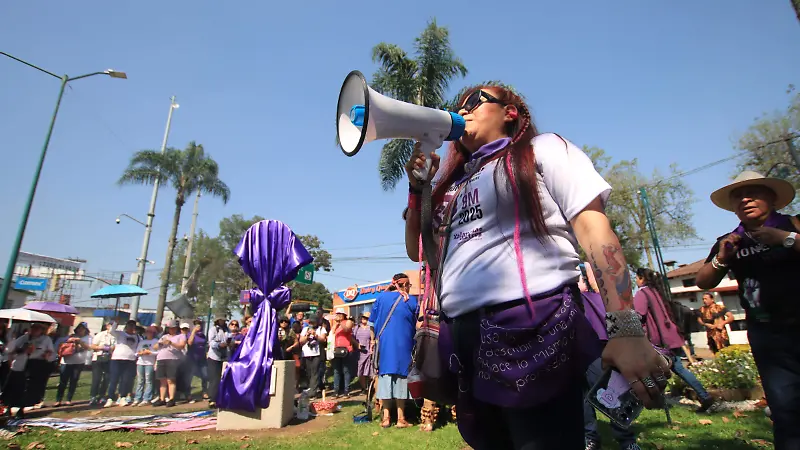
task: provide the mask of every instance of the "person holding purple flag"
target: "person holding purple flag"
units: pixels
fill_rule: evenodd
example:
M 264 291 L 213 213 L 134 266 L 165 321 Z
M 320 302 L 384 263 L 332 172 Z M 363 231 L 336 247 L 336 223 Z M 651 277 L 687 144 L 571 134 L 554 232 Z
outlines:
M 464 136 L 450 144 L 445 165 L 433 188 L 428 182 L 438 170 L 439 156 L 431 155 L 432 168 L 425 183 L 420 183 L 412 173 L 428 163 L 418 143 L 406 167 L 410 182 L 405 238 L 408 257 L 419 261 L 421 228 L 439 230 L 435 239 L 427 231 L 422 237 L 428 265 L 438 269 L 432 278 L 438 307 L 431 315 L 441 320 L 438 344 L 442 365 L 456 376 L 458 385 L 457 420 L 462 437 L 474 449 L 584 449 L 583 390 L 587 366 L 601 354 L 599 338 L 584 314 L 577 282 L 580 276 L 577 244 L 581 245 L 592 266 L 606 311 L 605 320 L 609 339 L 602 353 L 604 366 L 615 366 L 647 407 L 661 407 L 669 370 L 668 364 L 646 339 L 640 315 L 633 310 L 632 282 L 620 244 L 603 210 L 612 188 L 597 172 L 588 156 L 574 144 L 553 133 L 539 134 L 523 99 L 507 87 L 481 86 L 468 89 L 459 101 L 458 112 L 466 121 Z M 432 223 L 422 223 L 421 217 L 431 212 Z M 438 252 L 430 248 L 438 243 Z
M 250 290 L 250 302 L 254 316 L 250 327 L 242 342 L 233 353 L 223 374 L 216 405 L 221 409 L 251 411 L 269 407 L 271 370 L 274 360 L 280 357 L 277 336 L 277 311 L 287 306 L 291 299 L 291 290 L 284 284 L 295 278 L 300 268 L 312 262 L 313 258 L 290 228 L 281 222 L 274 220 L 263 220 L 253 225 L 247 230 L 234 251 L 243 270 L 258 287 Z

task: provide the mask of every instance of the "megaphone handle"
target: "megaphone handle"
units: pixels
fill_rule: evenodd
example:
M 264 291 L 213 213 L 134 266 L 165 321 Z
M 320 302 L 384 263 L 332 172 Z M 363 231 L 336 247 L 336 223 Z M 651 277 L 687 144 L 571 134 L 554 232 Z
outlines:
M 425 156 L 426 158 L 424 167 L 420 169 L 416 169 L 411 173 L 419 180 L 425 182 L 427 179 L 432 166 L 431 154 L 442 145 L 443 141 L 439 140 L 436 142 L 421 140 L 421 151 Z

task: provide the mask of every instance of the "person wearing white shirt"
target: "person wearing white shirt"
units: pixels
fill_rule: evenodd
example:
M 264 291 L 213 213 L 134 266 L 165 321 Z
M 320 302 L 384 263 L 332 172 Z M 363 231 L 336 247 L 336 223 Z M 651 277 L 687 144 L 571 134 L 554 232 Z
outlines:
M 299 341 L 302 346 L 303 361 L 308 379 L 308 390 L 311 398 L 316 397 L 320 388 L 319 375 L 320 365 L 325 363 L 325 354 L 321 352 L 321 348 L 325 348 L 327 340 L 327 329 L 315 318 L 311 318 L 309 322 L 308 326 L 302 330 Z
M 64 397 L 65 390 L 67 391 L 66 406 L 70 406 L 80 377 L 81 372 L 85 364 L 87 351 L 90 351 L 92 339 L 88 333 L 88 329 L 86 323 L 80 323 L 74 330 L 72 335 L 67 338 L 66 341 L 58 346 L 58 352 L 61 359 L 59 385 L 58 383 L 55 407 L 61 406 L 61 402 Z
M 622 249 L 603 209 L 612 188 L 596 171 L 589 157 L 577 146 L 553 133 L 538 133 L 525 100 L 510 88 L 496 85 L 469 87 L 459 101 L 458 113 L 465 122 L 463 137 L 451 142 L 444 166 L 439 174 L 439 155 L 424 156 L 418 142 L 405 168 L 410 182 L 405 234 L 407 255 L 414 261 L 420 261 L 422 249 L 436 271 L 436 299 L 420 308 L 423 315 L 442 318 L 456 350 L 442 353 L 443 374 L 454 361 L 461 361 L 460 379 L 448 385 L 459 387 L 458 423 L 463 438 L 474 448 L 542 448 L 583 449 L 583 381 L 586 367 L 600 355 L 599 339 L 576 303 L 580 301 L 577 245 L 581 245 L 594 269 L 606 308 L 609 339 L 603 352 L 604 364 L 616 367 L 648 408 L 660 405 L 670 366 L 645 337 L 640 316 L 633 310 L 632 283 Z M 431 222 L 422 224 L 423 188 L 432 199 Z M 419 181 L 413 173 L 431 164 L 426 183 L 436 175 L 435 187 Z
M 38 404 L 43 399 L 52 364 L 56 356 L 51 338 L 44 334 L 46 326 L 40 323 L 33 323 L 27 332 L 12 342 L 8 349 L 11 360 L 11 370 L 8 381 L 2 392 L 2 400 L 6 406 L 19 408 L 17 418 L 24 418 L 24 408 Z
M 93 351 L 91 363 L 92 371 L 92 382 L 90 390 L 90 399 L 89 406 L 93 406 L 103 403 L 105 393 L 106 393 L 110 379 L 110 365 L 111 353 L 117 341 L 112 332 L 117 326 L 116 322 L 110 321 L 104 325 L 104 329 L 96 334 L 93 338 L 91 347 Z
M 140 338 L 136 332 L 136 321 L 130 320 L 126 322 L 124 331 L 111 330 L 116 342 L 111 355 L 110 376 L 110 381 L 107 393 L 107 400 L 104 406 L 109 407 L 113 406 L 116 393 L 119 397 L 117 404 L 119 406 L 125 406 L 131 402 L 130 396 L 133 386 L 136 370 L 137 349 Z
M 156 335 L 158 331 L 156 327 L 150 326 L 145 331 L 145 338 L 139 342 L 137 349 L 137 370 L 136 387 L 134 399 L 132 406 L 146 406 L 150 404 L 153 396 L 153 387 L 155 376 L 155 364 L 157 352 L 155 347 L 158 342 Z

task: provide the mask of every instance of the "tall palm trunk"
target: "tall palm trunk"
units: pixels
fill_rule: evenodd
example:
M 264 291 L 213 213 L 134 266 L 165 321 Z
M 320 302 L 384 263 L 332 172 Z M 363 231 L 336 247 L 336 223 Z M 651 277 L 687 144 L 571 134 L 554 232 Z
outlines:
M 182 199 L 183 196 L 179 194 L 176 199 L 174 216 L 167 251 L 165 265 L 162 274 L 162 283 L 160 289 L 156 318 L 156 324 L 161 324 L 166 303 L 170 281 L 170 276 L 179 223 L 182 207 L 184 203 Z

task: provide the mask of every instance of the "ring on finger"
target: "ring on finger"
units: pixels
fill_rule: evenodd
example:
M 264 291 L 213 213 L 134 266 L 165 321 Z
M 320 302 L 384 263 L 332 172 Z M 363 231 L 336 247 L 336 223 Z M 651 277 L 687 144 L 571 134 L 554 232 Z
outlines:
M 657 387 L 655 382 L 652 378 L 648 376 L 641 379 L 642 382 L 644 386 L 648 388 L 653 389 Z
M 667 379 L 663 371 L 657 375 L 655 377 L 656 382 L 661 383 L 666 383 L 667 381 Z
M 632 386 L 636 383 L 641 381 L 640 379 L 636 379 L 634 380 L 629 382 L 629 385 Z

